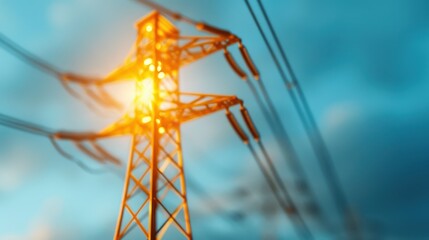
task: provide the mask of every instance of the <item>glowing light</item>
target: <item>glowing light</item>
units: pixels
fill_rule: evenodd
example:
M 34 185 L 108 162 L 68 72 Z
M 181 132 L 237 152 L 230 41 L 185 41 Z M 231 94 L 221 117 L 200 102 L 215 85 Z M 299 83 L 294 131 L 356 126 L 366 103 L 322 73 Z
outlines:
M 149 69 L 152 73 L 153 72 L 155 71 L 155 65 L 154 64 L 150 64 Z M 158 65 L 156 69 L 157 69 L 157 70 L 159 73 L 162 69 L 161 65 Z
M 159 127 L 158 132 L 161 134 L 165 133 L 165 128 L 161 127 Z
M 146 66 L 151 64 L 153 62 L 151 58 L 146 58 L 144 61 L 144 65 L 146 65 Z
M 159 72 L 158 74 L 158 78 L 162 79 L 163 78 L 165 77 L 165 73 L 163 72 Z
M 142 118 L 142 123 L 149 123 L 151 121 L 151 117 L 150 116 L 146 116 Z
M 147 78 L 143 80 L 138 82 L 137 84 L 136 91 L 136 102 L 139 104 L 143 104 L 148 105 L 150 106 L 153 99 L 153 80 L 149 78 Z
M 153 30 L 153 26 L 151 25 L 147 25 L 145 29 L 147 32 L 151 32 Z

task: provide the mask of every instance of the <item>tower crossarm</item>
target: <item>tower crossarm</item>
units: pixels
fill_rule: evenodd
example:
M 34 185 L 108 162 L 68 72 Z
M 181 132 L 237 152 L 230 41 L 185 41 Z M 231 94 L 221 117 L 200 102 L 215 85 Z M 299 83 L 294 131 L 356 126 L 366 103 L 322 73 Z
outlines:
M 192 93 L 180 93 L 181 99 L 187 99 L 187 101 L 182 101 L 179 103 L 177 103 L 177 107 L 167 108 L 169 109 L 162 110 L 162 115 L 174 119 L 178 122 L 182 123 L 199 118 L 218 111 L 230 108 L 231 107 L 243 103 L 243 101 L 235 96 L 221 95 L 202 94 Z
M 183 36 L 179 37 L 179 41 L 182 42 L 174 52 L 174 54 L 179 56 L 180 66 L 187 65 L 207 56 L 216 52 L 224 49 L 229 46 L 240 42 L 239 38 L 233 35 L 228 36 L 201 37 Z
M 173 124 L 187 122 L 221 110 L 224 110 L 236 105 L 242 105 L 243 101 L 235 96 L 206 94 L 188 93 L 183 92 L 179 94 L 184 101 L 176 102 L 169 105 L 174 106 L 160 111 L 160 117 Z M 120 120 L 110 125 L 99 132 L 77 132 L 59 131 L 54 134 L 55 139 L 63 140 L 84 141 L 91 141 L 106 138 L 117 137 L 136 134 L 146 134 L 151 131 L 151 126 L 149 122 L 143 122 L 136 119 L 128 114 L 125 114 Z
M 126 63 L 122 65 L 113 71 L 109 74 L 100 82 L 97 84 L 102 85 L 114 82 L 123 81 L 127 79 L 131 79 L 135 80 L 136 72 L 141 68 L 138 62 L 134 58 L 130 58 L 128 59 L 127 59 Z
M 111 124 L 98 132 L 81 132 L 59 131 L 52 136 L 56 139 L 61 140 L 86 141 L 90 141 L 103 139 L 108 138 L 126 136 L 124 135 L 141 134 L 147 131 L 149 127 L 148 124 L 144 124 L 135 120 L 136 119 L 128 114 L 125 114 L 121 119 Z

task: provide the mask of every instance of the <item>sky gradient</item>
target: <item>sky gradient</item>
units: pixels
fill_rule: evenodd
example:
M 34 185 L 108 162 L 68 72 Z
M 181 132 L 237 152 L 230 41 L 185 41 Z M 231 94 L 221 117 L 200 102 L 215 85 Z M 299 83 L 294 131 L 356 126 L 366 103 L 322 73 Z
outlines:
M 367 239 L 428 239 L 429 205 L 429 164 L 428 159 L 429 123 L 429 67 L 429 2 L 424 0 L 326 1 L 290 0 L 282 1 L 264 0 L 266 7 L 298 77 L 331 154 L 343 188 L 362 225 Z M 113 174 L 91 175 L 60 156 L 45 138 L 0 127 L 0 240 L 112 239 L 122 194 L 123 180 Z M 182 126 L 183 144 L 187 181 L 195 183 L 209 194 L 211 198 L 203 197 L 190 188 L 188 197 L 195 239 L 259 239 L 269 235 L 276 239 L 297 239 L 288 219 L 281 213 L 249 152 L 230 127 L 223 113 L 218 113 Z M 0 32 L 43 59 L 63 69 L 102 77 L 121 64 L 134 42 L 135 34 L 134 23 L 151 10 L 133 1 L 105 0 L 68 0 L 14 1 L 0 0 Z M 243 1 L 159 0 L 161 4 L 192 17 L 229 30 L 242 38 L 259 69 L 301 160 L 322 208 L 328 228 L 307 217 L 316 239 L 331 239 L 342 234 L 340 219 L 321 171 L 299 119 L 277 71 Z M 98 130 L 117 119 L 120 115 L 99 116 L 66 93 L 57 80 L 26 64 L 0 48 L 0 112 L 12 116 L 56 129 L 76 130 Z M 271 131 L 247 86 L 231 70 L 222 55 L 218 53 L 183 69 L 181 73 L 182 90 L 236 95 L 244 100 L 286 184 L 290 183 L 293 175 L 282 157 Z M 104 143 L 126 161 L 129 139 L 123 138 Z M 108 90 L 125 102 L 131 98 L 130 88 L 126 86 L 113 86 Z M 182 23 L 176 23 L 184 34 L 198 34 L 192 28 Z M 98 165 L 68 146 L 69 150 L 92 166 Z M 299 199 L 299 192 L 291 188 L 292 193 Z M 233 53 L 239 60 L 237 48 Z

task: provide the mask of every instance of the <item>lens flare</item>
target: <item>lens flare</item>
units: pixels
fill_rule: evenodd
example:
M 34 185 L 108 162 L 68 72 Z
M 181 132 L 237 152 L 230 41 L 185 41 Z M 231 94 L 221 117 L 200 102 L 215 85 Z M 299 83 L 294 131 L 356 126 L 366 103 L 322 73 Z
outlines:
M 149 78 L 147 78 L 137 82 L 136 89 L 136 103 L 145 105 L 150 106 L 154 98 L 153 97 L 153 79 Z

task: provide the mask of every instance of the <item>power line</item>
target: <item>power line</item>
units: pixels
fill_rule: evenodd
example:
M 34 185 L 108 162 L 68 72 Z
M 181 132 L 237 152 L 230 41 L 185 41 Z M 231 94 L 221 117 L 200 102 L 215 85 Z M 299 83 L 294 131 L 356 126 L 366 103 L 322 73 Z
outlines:
M 52 130 L 42 126 L 32 123 L 27 122 L 16 118 L 5 115 L 0 113 L 0 125 L 10 128 L 28 133 L 46 137 L 48 137 L 54 147 L 60 155 L 76 164 L 82 169 L 87 172 L 91 174 L 96 174 L 107 173 L 106 169 L 95 169 L 91 168 L 82 162 L 71 155 L 65 152 L 59 145 L 56 141 L 55 137 L 55 132 Z
M 72 73 L 63 71 L 41 59 L 25 49 L 9 38 L 4 35 L 5 34 L 0 33 L 0 45 L 7 51 L 18 58 L 27 63 L 39 69 L 44 72 L 57 78 L 63 81 L 70 81 L 75 82 L 81 84 L 96 84 L 102 80 L 96 78 L 83 76 L 79 74 Z
M 23 121 L 19 119 L 8 116 L 0 113 L 0 125 L 3 125 L 7 127 L 33 134 L 40 135 L 48 137 L 54 134 L 52 130 L 42 126 L 27 122 Z
M 74 73 L 63 71 L 41 59 L 22 47 L 18 44 L 7 37 L 4 34 L 0 33 L 0 46 L 11 54 L 28 64 L 58 79 L 63 87 L 69 94 L 83 102 L 87 107 L 100 115 L 104 114 L 98 109 L 94 103 L 114 109 L 121 110 L 122 108 L 121 104 L 114 99 L 107 93 L 106 93 L 102 87 L 104 83 L 103 79 L 89 77 Z M 85 98 L 68 85 L 71 83 L 76 84 L 83 88 L 88 97 L 94 101 L 92 102 Z M 97 94 L 89 88 L 92 87 L 97 87 Z
M 286 148 L 281 147 L 282 153 L 286 156 L 291 160 L 289 163 L 292 167 L 294 171 L 299 177 L 301 181 L 303 181 L 306 186 L 310 187 L 309 181 L 301 164 L 295 148 L 294 147 L 290 139 L 278 113 L 262 79 L 257 80 L 258 86 L 262 93 L 264 99 L 268 105 L 268 108 L 273 118 L 271 121 L 274 121 L 276 126 L 278 126 L 278 132 L 273 129 L 274 124 L 270 124 L 271 129 L 272 128 L 274 135 L 277 139 L 278 142 L 280 142 L 279 138 L 281 138 L 285 144 Z M 280 63 L 276 57 L 275 58 L 274 52 L 271 46 L 267 45 L 270 53 L 273 57 L 274 61 L 283 79 L 287 79 L 286 74 L 280 67 Z M 314 192 L 308 187 L 308 193 L 311 200 L 314 204 L 318 205 Z M 246 4 L 253 18 L 256 19 L 256 16 L 248 1 L 246 0 Z M 291 95 L 294 105 L 299 105 L 296 98 L 293 94 Z M 268 44 L 268 40 L 265 35 L 263 35 L 264 41 Z M 257 23 L 258 29 L 263 30 L 258 21 Z
M 249 10 L 263 38 L 265 43 L 269 49 L 271 55 L 275 62 L 278 69 L 287 88 L 291 94 L 293 102 L 298 111 L 298 114 L 304 126 L 314 151 L 318 157 L 321 166 L 329 185 L 338 209 L 343 214 L 347 215 L 350 210 L 350 206 L 342 189 L 337 175 L 334 169 L 333 163 L 325 142 L 322 137 L 303 91 L 300 85 L 282 46 L 271 22 L 261 0 L 257 0 L 258 6 L 259 6 L 268 25 L 270 31 L 280 52 L 281 57 L 291 77 L 291 81 L 289 81 L 283 71 L 261 26 L 248 1 L 249 0 L 245 0 Z M 293 92 L 293 88 L 296 88 L 298 96 L 304 110 L 301 109 L 301 105 L 299 105 Z M 346 229 L 350 228 L 347 223 Z M 304 113 L 308 119 L 305 118 Z
M 273 36 L 277 46 L 280 51 L 281 57 L 289 72 L 290 73 L 293 87 L 296 88 L 299 97 L 302 103 L 305 112 L 310 122 L 313 132 L 316 136 L 320 151 L 323 157 L 319 159 L 325 162 L 322 165 L 326 167 L 325 171 L 327 172 L 332 185 L 337 189 L 335 191 L 339 194 L 337 198 L 341 199 L 342 205 L 348 205 L 346 199 L 345 195 L 341 190 L 338 178 L 336 175 L 330 155 L 316 122 L 299 82 L 280 42 L 261 0 L 257 0 L 257 1 L 268 24 L 270 31 Z
M 268 165 L 268 167 L 274 177 L 280 188 L 286 198 L 286 199 L 292 206 L 295 210 L 298 218 L 300 222 L 302 222 L 304 228 L 309 232 L 308 226 L 305 223 L 303 219 L 303 214 L 299 212 L 301 211 L 299 209 L 294 202 L 294 201 L 289 193 L 280 176 L 274 165 L 274 163 L 261 139 L 260 138 L 257 142 L 259 147 L 261 150 L 266 161 Z
M 256 162 L 263 175 L 275 197 L 282 209 L 286 215 L 295 215 L 290 217 L 292 222 L 295 229 L 298 233 L 303 239 L 313 239 L 313 237 L 307 226 L 293 203 L 293 202 L 289 197 L 289 204 L 285 204 L 285 203 L 282 199 L 278 193 L 277 188 L 275 183 L 276 181 L 272 179 L 271 175 L 264 165 L 261 159 L 256 152 L 251 144 L 247 144 L 248 148 Z
M 227 61 L 230 65 L 233 70 L 245 81 L 250 89 L 252 94 L 256 100 L 258 106 L 263 113 L 263 117 L 267 122 L 278 144 L 285 159 L 293 169 L 293 172 L 299 175 L 300 181 L 304 181 L 307 185 L 307 178 L 302 167 L 299 163 L 300 161 L 296 152 L 295 148 L 294 148 L 276 109 L 267 91 L 263 81 L 259 78 L 259 73 L 256 73 L 257 70 L 254 70 L 258 77 L 257 81 L 258 85 L 262 92 L 265 102 L 269 105 L 266 107 L 257 90 L 251 81 L 247 81 L 247 76 L 244 72 L 238 65 L 229 53 L 225 49 L 225 54 Z M 312 201 L 316 202 L 313 192 L 309 192 Z M 282 144 L 283 141 L 286 145 L 286 149 Z M 246 59 L 251 59 L 248 54 Z
M 262 144 L 259 145 L 264 154 L 264 158 L 269 166 L 269 169 L 265 168 L 262 159 L 258 155 L 251 144 L 247 135 L 233 114 L 229 109 L 226 109 L 226 116 L 228 121 L 238 136 L 247 146 L 263 175 L 275 197 L 287 217 L 289 217 L 294 227 L 301 237 L 305 239 L 312 239 L 312 235 L 302 217 L 300 213 L 297 209 L 287 190 L 284 186 L 277 172 L 271 159 Z M 246 125 L 255 141 L 260 141 L 260 136 L 247 110 L 241 104 L 240 111 Z M 287 201 L 283 201 L 283 200 L 278 193 L 277 188 L 280 184 L 280 189 Z
M 0 45 L 2 45 L 5 50 L 19 58 L 25 62 L 49 74 L 54 76 L 59 77 L 61 76 L 61 72 L 58 69 L 42 60 L 18 45 L 10 39 L 5 36 L 4 34 L 0 33 Z

